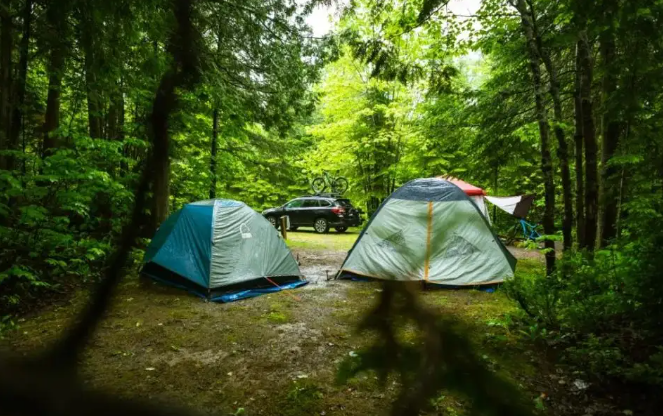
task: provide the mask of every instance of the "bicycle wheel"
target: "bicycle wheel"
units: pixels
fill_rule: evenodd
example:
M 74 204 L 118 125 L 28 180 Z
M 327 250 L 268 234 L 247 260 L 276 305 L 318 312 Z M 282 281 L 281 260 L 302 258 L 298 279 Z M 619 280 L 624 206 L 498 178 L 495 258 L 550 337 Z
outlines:
M 346 191 L 347 191 L 349 185 L 347 179 L 346 179 L 342 177 L 337 177 L 333 182 L 333 192 L 337 193 L 342 194 Z
M 326 184 L 324 178 L 320 177 L 316 177 L 312 182 L 312 188 L 315 193 L 322 193 L 326 188 Z

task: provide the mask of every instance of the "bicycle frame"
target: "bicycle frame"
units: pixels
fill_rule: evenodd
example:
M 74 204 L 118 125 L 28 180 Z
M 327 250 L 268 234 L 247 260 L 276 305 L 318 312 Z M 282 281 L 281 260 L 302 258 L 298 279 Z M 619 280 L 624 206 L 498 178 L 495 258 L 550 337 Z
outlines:
M 323 171 L 323 177 L 327 186 L 331 189 L 332 188 L 333 180 L 334 178 L 330 175 L 328 171 Z
M 527 222 L 523 219 L 520 219 L 519 221 L 521 225 L 523 233 L 524 238 L 527 239 L 531 240 L 535 240 L 540 237 L 540 235 L 536 229 L 539 225 L 534 225 Z

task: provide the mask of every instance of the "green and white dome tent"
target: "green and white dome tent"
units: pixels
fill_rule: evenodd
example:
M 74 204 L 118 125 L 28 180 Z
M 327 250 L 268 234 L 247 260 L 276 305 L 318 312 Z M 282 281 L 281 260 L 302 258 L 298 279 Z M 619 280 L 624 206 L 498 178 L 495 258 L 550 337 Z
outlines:
M 470 286 L 500 283 L 514 275 L 516 260 L 492 231 L 486 219 L 477 206 L 460 188 L 448 181 L 440 178 L 428 178 L 411 180 L 391 194 L 374 214 L 348 254 L 339 272 L 340 278 L 366 277 L 385 280 L 406 281 L 420 281 L 451 286 Z
M 146 250 L 142 273 L 164 283 L 182 288 L 213 301 L 227 302 L 271 292 L 298 287 L 307 283 L 302 277 L 296 260 L 273 226 L 261 215 L 242 202 L 223 199 L 216 199 L 191 203 L 169 216 L 159 229 Z

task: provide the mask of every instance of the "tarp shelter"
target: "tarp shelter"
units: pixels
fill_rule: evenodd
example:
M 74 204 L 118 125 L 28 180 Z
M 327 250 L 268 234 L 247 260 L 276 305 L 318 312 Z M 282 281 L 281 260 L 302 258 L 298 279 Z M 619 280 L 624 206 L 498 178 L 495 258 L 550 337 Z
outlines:
M 439 176 L 437 177 L 449 181 L 460 188 L 477 206 L 480 211 L 490 224 L 490 218 L 485 201 L 486 200 L 490 202 L 502 210 L 520 219 L 524 219 L 529 211 L 535 197 L 531 195 L 525 195 L 506 197 L 498 197 L 488 196 L 484 190 L 460 179 L 449 176 Z
M 366 277 L 379 279 L 403 281 L 420 281 L 453 286 L 477 285 L 498 283 L 513 276 L 516 260 L 493 233 L 487 221 L 478 208 L 460 188 L 447 180 L 436 178 L 412 180 L 391 194 L 374 214 L 349 253 L 340 270 L 340 277 Z
M 521 196 L 503 197 L 499 197 L 485 196 L 486 201 L 487 200 L 501 209 L 519 219 L 524 219 L 529 211 L 535 197 L 531 195 L 519 195 Z
M 142 272 L 156 280 L 188 290 L 193 293 L 212 300 L 226 302 L 275 291 L 297 287 L 308 283 L 303 280 L 297 263 L 292 254 L 273 226 L 261 215 L 243 203 L 232 200 L 217 199 L 190 203 L 168 217 L 161 226 L 146 250 Z
M 440 178 L 446 180 L 459 187 L 477 206 L 479 210 L 485 217 L 490 224 L 490 218 L 484 199 L 486 192 L 481 188 L 477 187 L 462 180 L 454 177 L 448 176 L 441 176 L 437 178 Z

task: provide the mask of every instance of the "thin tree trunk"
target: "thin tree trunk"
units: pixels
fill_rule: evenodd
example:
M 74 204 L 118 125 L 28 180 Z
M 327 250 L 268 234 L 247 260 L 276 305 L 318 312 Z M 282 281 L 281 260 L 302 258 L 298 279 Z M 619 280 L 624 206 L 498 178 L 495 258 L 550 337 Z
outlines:
M 124 121 L 124 100 L 121 81 L 116 83 L 116 87 L 110 97 L 110 103 L 108 113 L 106 118 L 107 120 L 107 125 L 105 129 L 107 138 L 115 141 L 124 139 L 122 132 Z
M 603 134 L 601 158 L 602 165 L 601 178 L 601 206 L 600 231 L 601 247 L 607 246 L 616 236 L 616 227 L 618 208 L 619 180 L 617 168 L 609 164 L 610 159 L 614 156 L 619 144 L 619 139 L 622 129 L 617 110 L 613 104 L 615 100 L 613 96 L 617 89 L 617 78 L 612 67 L 615 56 L 615 44 L 612 33 L 605 33 L 601 38 L 600 52 L 604 69 L 603 86 L 603 103 L 605 107 L 602 122 Z
M 67 24 L 66 20 L 67 10 L 59 3 L 50 3 L 46 12 L 47 28 L 46 34 L 50 48 L 47 69 L 49 79 L 49 83 L 43 129 L 44 136 L 42 154 L 43 157 L 47 156 L 61 145 L 59 135 L 54 131 L 58 129 L 60 122 L 60 102 L 61 88 L 65 61 L 67 30 Z
M 19 137 L 22 127 L 27 77 L 27 73 L 29 54 L 29 44 L 31 35 L 32 13 L 33 0 L 25 0 L 23 12 L 23 23 L 22 36 L 19 48 L 18 77 L 17 75 L 15 90 L 16 94 L 15 103 L 13 109 L 9 147 L 15 150 L 19 148 Z M 15 169 L 15 162 L 14 158 L 9 158 L 8 169 Z
M 533 23 L 524 0 L 510 0 L 521 16 L 522 25 L 526 40 L 530 66 L 535 94 L 535 105 L 540 134 L 541 156 L 541 167 L 544 181 L 545 197 L 545 209 L 543 219 L 544 234 L 551 235 L 555 233 L 554 220 L 555 191 L 554 187 L 552 159 L 550 151 L 548 118 L 544 100 L 544 90 L 542 84 L 540 68 L 541 58 L 536 43 L 533 28 Z M 554 241 L 546 238 L 545 243 L 546 252 L 545 254 L 547 275 L 553 274 L 555 267 L 555 254 Z
M 579 41 L 576 46 L 575 75 L 574 104 L 575 132 L 574 136 L 575 150 L 576 195 L 576 234 L 579 247 L 586 247 L 584 235 L 585 231 L 584 196 L 583 163 L 583 123 L 581 93 L 581 80 L 580 43 Z
M 498 195 L 498 185 L 499 167 L 499 163 L 496 162 L 494 170 L 494 187 L 493 191 L 495 195 Z M 496 225 L 497 215 L 497 206 L 493 204 L 493 225 Z
M 61 49 L 52 51 L 49 66 L 49 83 L 46 108 L 44 125 L 43 129 L 44 133 L 43 151 L 43 155 L 46 156 L 60 145 L 60 139 L 54 131 L 59 127 L 60 117 L 60 93 L 62 78 L 62 73 L 64 61 Z
M 216 198 L 217 170 L 217 153 L 218 139 L 219 117 L 219 111 L 217 107 L 213 111 L 213 124 L 211 146 L 210 169 L 210 175 L 211 179 L 209 193 L 209 198 L 212 199 Z
M 11 97 L 11 62 L 13 39 L 12 40 L 13 29 L 11 13 L 11 0 L 3 0 L 0 4 L 0 22 L 1 26 L 0 33 L 0 150 L 11 149 L 10 143 L 11 119 L 10 99 Z M 0 154 L 0 169 L 6 169 L 8 166 L 8 158 Z
M 593 65 L 590 47 L 586 32 L 581 30 L 579 46 L 581 73 L 581 99 L 583 126 L 583 135 L 585 151 L 585 220 L 584 245 L 580 248 L 586 248 L 591 251 L 595 248 L 597 233 L 598 185 L 597 152 L 597 147 L 592 98 L 591 93 L 591 87 L 593 80 Z
M 98 87 L 96 69 L 97 69 L 95 55 L 96 49 L 94 44 L 95 34 L 91 6 L 88 0 L 82 6 L 83 10 L 81 14 L 81 24 L 82 28 L 81 33 L 81 42 L 84 55 L 84 65 L 88 113 L 89 135 L 93 138 L 102 138 L 102 120 L 101 95 Z
M 154 157 L 159 162 L 154 166 L 152 188 L 154 196 L 153 200 L 152 221 L 153 231 L 168 217 L 170 184 L 169 131 L 169 116 L 177 101 L 176 88 L 193 83 L 197 80 L 199 69 L 194 36 L 195 36 L 191 15 L 192 11 L 192 0 L 177 0 L 175 4 L 174 13 L 178 22 L 177 35 L 169 41 L 168 49 L 172 54 L 174 59 L 168 71 L 163 76 L 160 81 L 150 118 L 150 124 L 152 128 L 152 138 Z
M 560 86 L 558 78 L 558 71 L 551 59 L 550 52 L 545 49 L 538 29 L 536 16 L 532 2 L 528 0 L 529 7 L 532 21 L 532 27 L 536 41 L 536 45 L 549 77 L 549 92 L 553 101 L 554 131 L 557 141 L 558 146 L 557 151 L 562 182 L 562 190 L 564 209 L 564 214 L 562 222 L 563 244 L 564 250 L 571 249 L 573 242 L 572 236 L 573 222 L 573 204 L 571 178 L 569 165 L 568 146 L 562 125 L 564 120 L 560 95 Z

